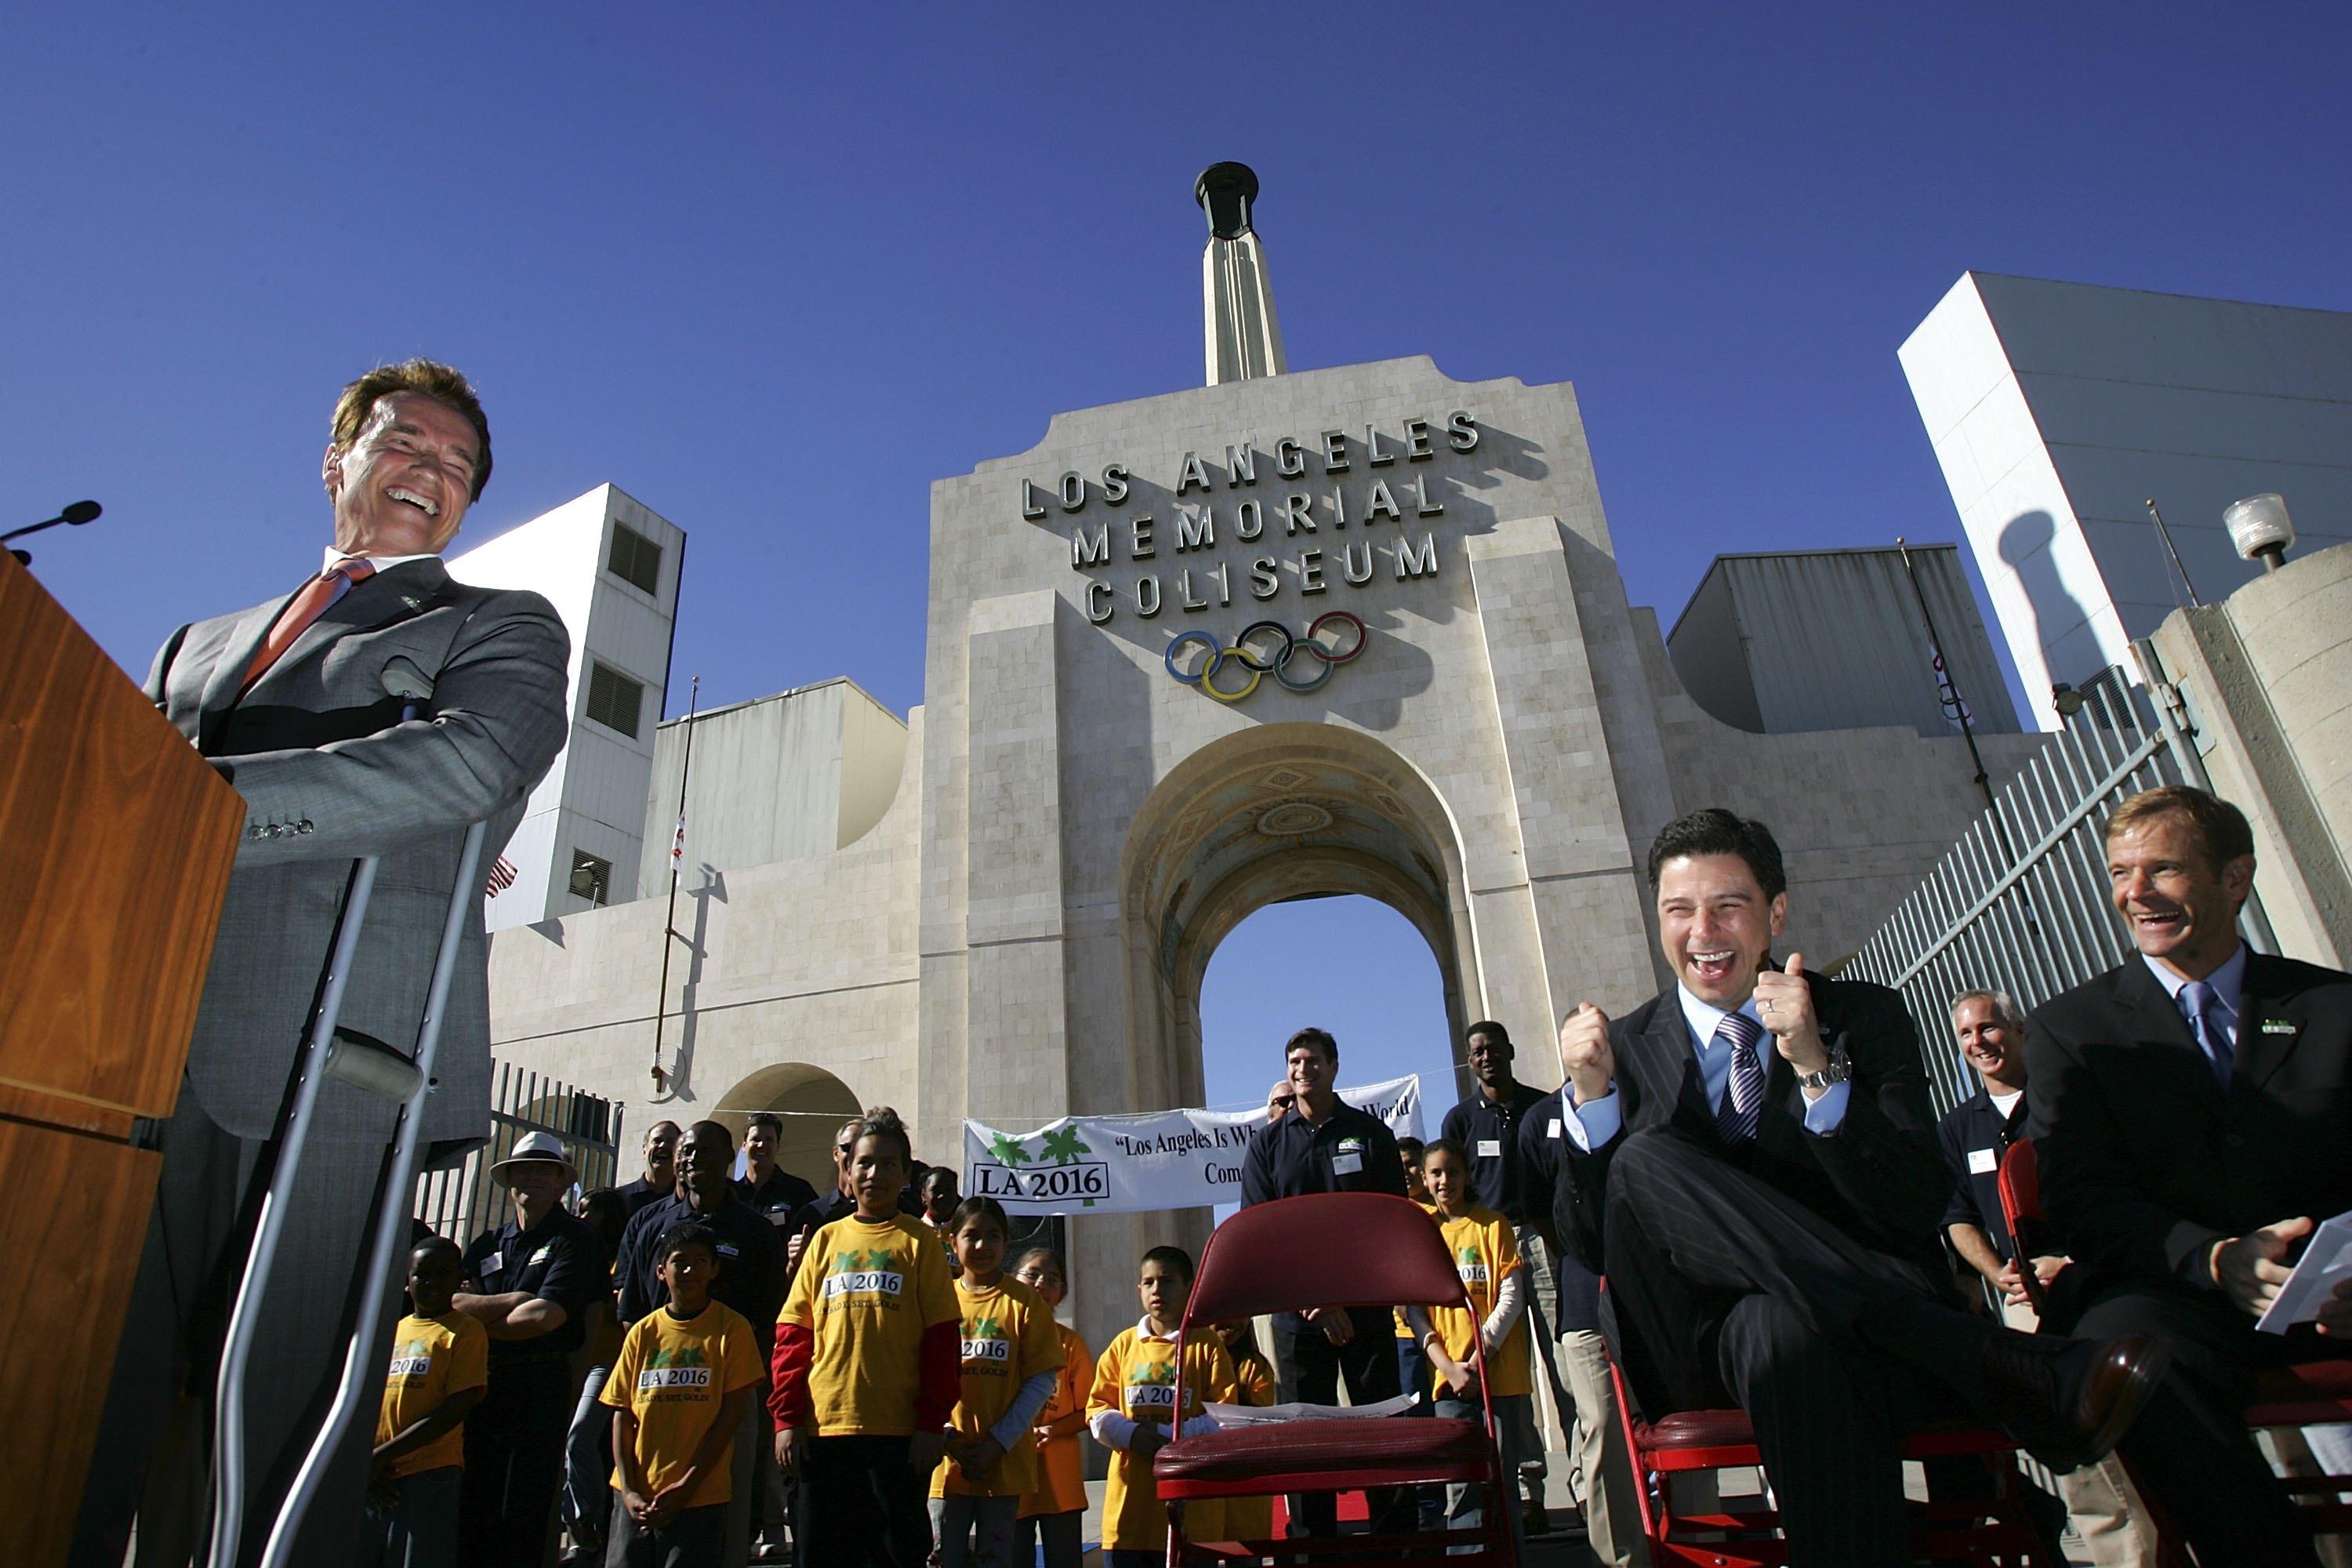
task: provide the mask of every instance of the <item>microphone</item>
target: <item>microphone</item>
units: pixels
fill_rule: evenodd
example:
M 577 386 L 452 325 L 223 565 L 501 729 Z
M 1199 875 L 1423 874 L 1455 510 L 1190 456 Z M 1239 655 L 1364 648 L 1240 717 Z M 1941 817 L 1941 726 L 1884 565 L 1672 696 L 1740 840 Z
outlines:
M 0 534 L 0 543 L 59 525 L 80 526 L 94 521 L 102 514 L 102 506 L 93 500 L 83 500 L 66 506 L 53 518 Z M 10 553 L 22 564 L 29 565 L 32 557 L 27 550 L 11 548 Z

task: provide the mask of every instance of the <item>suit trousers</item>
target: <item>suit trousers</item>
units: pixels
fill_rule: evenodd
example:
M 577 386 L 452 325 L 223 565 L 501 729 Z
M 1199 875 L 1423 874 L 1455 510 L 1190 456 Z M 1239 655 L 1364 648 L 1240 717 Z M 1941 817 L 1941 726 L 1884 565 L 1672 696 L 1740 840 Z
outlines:
M 2284 1336 L 2263 1334 L 2219 1292 L 2158 1285 L 2100 1290 L 2094 1282 L 2074 1328 L 2080 1339 L 2146 1332 L 2170 1342 L 2173 1368 L 2119 1449 L 2147 1498 L 2168 1513 L 2205 1568 L 2238 1563 L 2315 1564 L 2318 1561 L 2311 1527 L 2276 1481 L 2245 1423 L 2256 1372 L 2340 1355 L 2339 1346 L 2305 1328 Z
M 1353 1331 L 1346 1345 L 1334 1346 L 1320 1330 L 1309 1325 L 1286 1336 L 1297 1370 L 1297 1398 L 1307 1403 L 1337 1404 L 1341 1376 L 1345 1377 L 1350 1404 L 1361 1405 L 1394 1397 L 1401 1392 L 1392 1317 L 1387 1309 L 1355 1309 L 1349 1313 Z M 1288 1500 L 1292 1533 L 1328 1538 L 1337 1534 L 1337 1494 L 1326 1492 L 1297 1495 Z M 1413 1528 L 1417 1502 L 1412 1489 L 1381 1489 L 1367 1497 L 1374 1531 L 1401 1531 Z
M 1649 1568 L 1649 1552 L 1642 1533 L 1637 1484 L 1622 1427 L 1602 1335 L 1593 1330 L 1569 1330 L 1559 1337 L 1557 1363 L 1572 1404 L 1573 1434 L 1570 1450 L 1580 1476 L 1590 1551 L 1601 1568 Z
M 199 1559 L 209 1546 L 211 1447 L 215 1381 L 231 1306 L 243 1271 L 268 1172 L 268 1141 L 236 1137 L 214 1122 L 186 1088 L 162 1134 L 163 1168 L 68 1560 L 77 1568 L 119 1568 L 136 1518 L 141 1568 Z M 383 1142 L 363 1144 L 312 1135 L 289 1206 L 271 1286 L 262 1298 L 246 1391 L 248 1482 L 239 1563 L 257 1562 L 281 1501 L 331 1402 L 347 1352 L 369 1216 L 396 1109 L 328 1079 L 320 1094 L 346 1121 L 382 1131 Z M 295 1563 L 345 1563 L 362 1506 L 368 1461 L 398 1312 L 397 1269 L 354 1418 L 298 1538 Z
M 1910 1563 L 1900 1454 L 1903 1435 L 1962 1409 L 1955 1390 L 1972 1392 L 1980 1338 L 1997 1331 L 1938 1302 L 1924 1270 L 1868 1248 L 1715 1151 L 1670 1128 L 1632 1133 L 1612 1157 L 1603 1227 L 1611 1342 L 1644 1414 L 1719 1406 L 1727 1395 L 1749 1415 L 1793 1562 L 1865 1566 Z

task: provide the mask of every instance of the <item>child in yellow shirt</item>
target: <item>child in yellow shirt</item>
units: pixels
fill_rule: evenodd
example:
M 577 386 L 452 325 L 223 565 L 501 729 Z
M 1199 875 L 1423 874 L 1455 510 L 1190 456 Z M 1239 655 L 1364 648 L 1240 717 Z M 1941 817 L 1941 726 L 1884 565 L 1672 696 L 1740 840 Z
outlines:
M 613 1484 L 621 1500 L 609 1563 L 616 1568 L 719 1568 L 723 1554 L 727 1506 L 732 1497 L 734 1436 L 761 1377 L 756 1339 L 749 1321 L 709 1295 L 719 1267 L 719 1237 L 708 1226 L 690 1222 L 671 1226 L 657 1244 L 658 1273 L 669 1300 L 631 1326 L 599 1398 L 616 1411 L 612 1437 L 615 1464 Z
M 462 1279 L 462 1256 L 456 1244 L 436 1235 L 419 1244 L 410 1255 L 408 1289 L 413 1310 L 396 1327 L 390 1372 L 383 1397 L 357 1557 L 359 1568 L 454 1568 L 457 1559 L 460 1487 L 464 1456 L 463 1423 L 486 1390 L 488 1333 L 478 1321 L 452 1310 L 452 1299 Z
M 1202 1407 L 1207 1402 L 1230 1402 L 1234 1385 L 1233 1363 L 1221 1339 L 1203 1333 L 1184 1347 L 1185 1407 L 1176 1410 L 1177 1335 L 1194 1275 L 1192 1260 L 1181 1248 L 1163 1245 L 1146 1251 L 1139 1268 L 1139 1295 L 1145 1313 L 1137 1325 L 1119 1333 L 1098 1360 L 1087 1415 L 1093 1436 L 1113 1450 L 1104 1506 L 1103 1542 L 1108 1568 L 1159 1568 L 1166 1557 L 1170 1521 L 1152 1479 L 1151 1457 L 1174 1435 L 1178 1425 L 1209 1424 Z
M 811 1565 L 869 1563 L 889 1568 L 923 1568 L 933 1545 L 923 1482 L 946 1448 L 946 1422 L 961 1392 L 959 1304 L 936 1229 L 898 1209 L 911 1159 L 910 1139 L 895 1110 L 878 1106 L 842 1131 L 855 1213 L 819 1228 L 805 1246 L 776 1328 L 771 1396 L 780 1470 L 803 1487 L 808 1539 L 801 1557 Z
M 1442 1237 L 1465 1285 L 1471 1310 L 1416 1307 L 1411 1313 L 1433 1370 L 1431 1384 L 1438 1416 L 1476 1420 L 1484 1415 L 1474 1386 L 1473 1347 L 1486 1357 L 1487 1393 L 1493 1404 L 1502 1476 L 1515 1479 L 1528 1456 L 1519 1452 L 1515 1435 L 1527 1427 L 1511 1407 L 1532 1399 L 1528 1333 L 1524 1320 L 1526 1282 L 1511 1223 L 1497 1212 L 1477 1205 L 1472 1194 L 1470 1160 L 1461 1145 L 1440 1138 L 1425 1145 L 1424 1173 Z M 1483 1491 L 1464 1482 L 1446 1486 L 1448 1529 L 1474 1529 L 1483 1523 Z M 1507 1508 L 1515 1548 L 1524 1553 L 1522 1511 Z
M 1086 1407 L 1095 1364 L 1094 1354 L 1076 1330 L 1056 1321 L 1055 1327 L 1064 1359 L 1055 1391 L 1034 1418 L 1038 1462 L 1036 1486 L 1021 1500 L 1013 1534 L 1013 1561 L 1025 1566 L 1035 1563 L 1042 1549 L 1045 1568 L 1082 1568 L 1084 1517 L 1087 1502 L 1078 1435 L 1086 1426 Z M 1049 1247 L 1031 1247 L 1015 1262 L 1014 1277 L 1034 1290 L 1051 1312 L 1058 1310 L 1066 1293 L 1066 1274 L 1061 1257 Z
M 955 1434 L 932 1476 L 930 1510 L 940 1568 L 1012 1568 L 1012 1536 L 1020 1499 L 1036 1484 L 1035 1442 L 1030 1426 L 1055 1389 L 1063 1357 L 1051 1310 L 1030 1288 L 1002 1272 L 1010 1227 L 1004 1210 L 994 1198 L 966 1197 L 950 1212 L 943 1227 L 955 1246 L 961 1317 L 961 1395 L 950 1419 Z
M 1272 1537 L 1272 1497 L 1236 1497 L 1199 1501 L 1189 1506 L 1185 1521 L 1192 1538 L 1208 1541 L 1262 1541 Z M 1216 1330 L 1225 1344 L 1234 1368 L 1234 1405 L 1265 1407 L 1276 1403 L 1276 1381 L 1273 1367 L 1258 1349 L 1252 1321 L 1242 1318 L 1219 1323 Z

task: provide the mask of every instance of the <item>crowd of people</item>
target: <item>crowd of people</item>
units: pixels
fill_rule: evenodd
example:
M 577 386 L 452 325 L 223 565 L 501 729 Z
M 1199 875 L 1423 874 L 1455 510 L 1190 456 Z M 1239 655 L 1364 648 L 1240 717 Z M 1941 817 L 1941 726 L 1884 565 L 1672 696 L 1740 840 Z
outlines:
M 2157 1517 L 2206 1564 L 2316 1563 L 2314 1536 L 2244 1427 L 2257 1373 L 2326 1358 L 2352 1329 L 2352 1284 L 2283 1332 L 2256 1331 L 2318 1222 L 2352 1209 L 2352 975 L 2247 950 L 2237 931 L 2256 867 L 2245 816 L 2205 792 L 2168 786 L 2122 802 L 2104 825 L 2110 893 L 2137 955 L 2023 1016 L 1995 974 L 1949 999 L 1956 1043 L 1984 1090 L 1937 1124 L 1917 1037 L 1900 996 L 1774 951 L 1792 918 L 1780 850 L 1763 825 L 1713 808 L 1669 823 L 1646 859 L 1667 986 L 1621 1019 L 1583 1002 L 1559 1026 L 1556 1092 L 1518 1085 L 1508 1030 L 1480 1022 L 1463 1041 L 1475 1091 L 1417 1151 L 1335 1095 L 1338 1041 L 1300 1029 L 1243 1167 L 1246 1204 L 1349 1190 L 1419 1196 L 1460 1268 L 1470 1311 L 1321 1309 L 1176 1342 L 1193 1262 L 1169 1245 L 1138 1260 L 1139 1320 L 1097 1355 L 1055 1317 L 1067 1269 L 1050 1251 L 1013 1255 L 1003 1209 L 915 1162 L 906 1127 L 880 1107 L 841 1128 L 829 1194 L 777 1169 L 775 1119 L 753 1117 L 741 1150 L 719 1122 L 649 1128 L 641 1177 L 563 1205 L 578 1175 L 557 1139 L 532 1134 L 491 1169 L 513 1214 L 471 1239 L 417 1237 L 372 1450 L 336 1454 L 296 1531 L 295 1559 L 362 1561 L 509 1568 L 541 1563 L 559 1514 L 572 1561 L 672 1567 L 772 1559 L 788 1540 L 806 1564 L 1003 1563 L 1030 1541 L 1055 1564 L 1076 1562 L 1085 1440 L 1111 1450 L 1102 1536 L 1115 1564 L 1160 1559 L 1169 1523 L 1149 1477 L 1152 1455 L 1208 1401 L 1377 1402 L 1408 1388 L 1443 1412 L 1485 1371 L 1507 1466 L 1535 1493 L 1510 1511 L 1517 1534 L 1545 1526 L 1532 1393 L 1547 1385 L 1567 1420 L 1593 1553 L 1613 1568 L 1644 1558 L 1612 1373 L 1644 1414 L 1736 1405 L 1748 1414 L 1792 1561 L 1860 1568 L 1910 1561 L 1899 1444 L 1922 1423 L 1958 1415 L 1999 1428 L 2063 1476 L 2064 1502 L 2101 1563 L 2147 1562 Z M 268 1199 L 295 1243 L 243 1321 L 270 1372 L 245 1380 L 238 1467 L 208 1453 L 214 1368 L 356 857 L 382 858 L 366 963 L 338 981 L 345 1032 L 393 1040 L 421 1016 L 448 919 L 434 888 L 457 898 L 468 826 L 502 846 L 567 732 L 568 637 L 543 596 L 456 584 L 438 560 L 492 469 L 488 418 L 462 374 L 421 359 L 374 370 L 342 389 L 320 469 L 334 531 L 318 575 L 243 611 L 184 626 L 158 651 L 148 695 L 243 800 L 247 815 L 175 1109 L 149 1136 L 161 1171 L 69 1558 L 79 1568 L 121 1568 L 135 1524 L 141 1562 L 191 1562 L 207 1528 L 207 1472 L 240 1476 L 247 1512 L 275 1508 L 344 1361 L 395 1104 L 343 1081 L 320 1088 L 299 1176 Z M 488 1057 L 486 940 L 478 907 L 460 923 L 423 1139 L 453 1150 L 478 1137 Z M 2021 1137 L 2039 1152 L 2048 1241 L 2021 1254 L 1989 1180 Z M 1375 1521 L 1402 1528 L 1426 1506 L 1466 1526 L 1478 1498 L 1374 1497 Z M 1263 1531 L 1270 1513 L 1226 1503 L 1186 1522 L 1196 1535 Z M 1289 1530 L 1321 1536 L 1337 1528 L 1329 1496 L 1292 1499 Z M 1982 1480 L 1947 1467 L 1928 1479 L 1951 1500 Z M 2335 1429 L 2307 1436 L 2348 1469 Z
M 537 1562 L 561 1489 L 569 1560 L 680 1568 L 781 1559 L 791 1542 L 803 1563 L 1076 1564 L 1086 1507 L 1081 1436 L 1109 1451 L 1100 1538 L 1112 1568 L 1162 1562 L 1171 1528 L 1150 1465 L 1178 1428 L 1213 1428 L 1207 1405 L 1421 1397 L 1412 1413 L 1475 1417 L 1482 1362 L 1505 1475 L 1528 1488 L 1508 1522 L 1515 1541 L 1549 1527 L 1536 1389 L 1549 1385 L 1566 1428 L 1591 1552 L 1611 1566 L 1647 1562 L 1610 1372 L 1612 1359 L 1643 1413 L 1738 1405 L 1750 1415 L 1793 1560 L 1854 1564 L 1910 1562 L 1898 1443 L 1921 1424 L 1958 1415 L 1998 1426 L 2058 1471 L 2063 1507 L 2098 1564 L 2155 1562 L 2150 1496 L 2203 1563 L 2314 1561 L 2314 1540 L 2242 1425 L 2255 1370 L 2324 1357 L 2352 1326 L 2352 1290 L 2337 1289 L 2314 1324 L 2257 1334 L 2313 1217 L 2352 1208 L 2345 1152 L 2352 977 L 2246 951 L 2236 933 L 2253 853 L 2244 817 L 2209 794 L 2168 787 L 2125 802 L 2105 826 L 2114 896 L 2140 956 L 2028 1017 L 2005 991 L 1972 988 L 1950 998 L 1952 1041 L 1982 1089 L 1937 1121 L 1912 1021 L 1894 992 L 1817 974 L 1771 949 L 1789 921 L 1780 853 L 1764 826 L 1718 809 L 1670 824 L 1648 862 L 1671 986 L 1622 1020 L 1580 1005 L 1559 1030 L 1560 1089 L 1519 1084 L 1508 1029 L 1480 1021 L 1463 1042 L 1473 1089 L 1424 1145 L 1338 1098 L 1339 1042 L 1320 1028 L 1297 1032 L 1243 1166 L 1244 1205 L 1324 1192 L 1386 1191 L 1422 1205 L 1463 1280 L 1470 1309 L 1324 1309 L 1180 1340 L 1194 1261 L 1178 1246 L 1150 1247 L 1138 1262 L 1139 1320 L 1097 1353 L 1057 1316 L 1068 1273 L 1051 1248 L 1020 1250 L 996 1201 L 959 1195 L 952 1169 L 919 1166 L 898 1114 L 878 1107 L 840 1127 L 826 1195 L 774 1169 L 775 1119 L 754 1118 L 738 1180 L 732 1136 L 715 1121 L 648 1129 L 641 1179 L 560 1208 L 572 1173 L 554 1140 L 528 1140 L 495 1169 L 517 1212 L 463 1252 L 437 1237 L 417 1246 L 379 1434 L 362 1556 L 422 1564 Z M 1997 1196 L 2000 1156 L 2021 1137 L 2041 1152 L 2053 1244 L 2021 1257 Z M 1459 1485 L 1374 1495 L 1374 1528 L 1479 1527 L 1481 1490 Z M 1183 1504 L 1193 1539 L 1265 1539 L 1271 1500 Z M 1939 1500 L 1990 1496 L 1979 1462 L 1931 1466 Z M 1336 1530 L 1331 1496 L 1288 1500 L 1294 1534 Z M 584 1385 L 568 1369 L 592 1338 Z

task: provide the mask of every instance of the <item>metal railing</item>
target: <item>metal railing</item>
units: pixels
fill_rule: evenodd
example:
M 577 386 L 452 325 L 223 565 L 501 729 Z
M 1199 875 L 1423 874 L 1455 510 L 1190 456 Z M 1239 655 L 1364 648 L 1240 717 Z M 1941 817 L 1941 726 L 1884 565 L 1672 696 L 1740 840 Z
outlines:
M 1922 882 L 1841 972 L 1899 990 L 1916 1026 L 1938 1116 L 1973 1094 L 1978 1085 L 1952 1046 L 1948 1003 L 1960 991 L 1981 988 L 2009 991 L 2027 1010 L 2123 963 L 2134 950 L 2111 906 L 2102 828 L 2109 810 L 2131 795 L 2166 784 L 2208 784 L 2173 689 L 2134 687 L 2113 667 L 2083 689 L 2084 705 L 2007 785 Z M 2249 943 L 2266 952 L 2259 913 L 2249 904 Z
M 519 1139 L 530 1132 L 549 1132 L 562 1141 L 573 1162 L 583 1192 L 616 1184 L 621 1110 L 610 1101 L 583 1093 L 568 1083 L 506 1063 L 494 1063 L 491 1137 L 486 1145 L 468 1153 L 460 1167 L 425 1173 L 417 1179 L 414 1212 L 437 1233 L 463 1245 L 508 1215 L 506 1194 L 489 1180 L 489 1166 L 509 1156 Z

